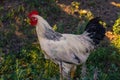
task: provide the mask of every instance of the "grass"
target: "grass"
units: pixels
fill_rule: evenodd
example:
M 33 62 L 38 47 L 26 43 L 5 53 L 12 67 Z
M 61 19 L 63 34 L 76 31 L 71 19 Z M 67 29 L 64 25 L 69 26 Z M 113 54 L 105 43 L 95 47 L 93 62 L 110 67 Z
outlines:
M 2 5 L 0 5 L 0 33 L 0 80 L 58 80 L 59 76 L 59 73 L 58 66 L 51 62 L 52 61 L 46 60 L 44 58 L 43 53 L 40 48 L 37 38 L 35 30 L 35 28 L 33 28 L 28 24 L 27 17 L 28 12 L 35 9 L 39 11 L 42 16 L 46 19 L 47 19 L 50 24 L 57 28 L 57 32 L 58 31 L 62 33 L 65 32 L 79 34 L 81 33 L 81 27 L 79 26 L 83 26 L 86 25 L 86 22 L 82 23 L 82 25 L 77 25 L 78 21 L 82 19 L 83 17 L 87 18 L 89 18 L 84 15 L 81 17 L 77 18 L 64 12 L 59 8 L 55 2 L 55 0 L 35 0 L 32 2 L 28 0 L 17 1 L 13 3 L 8 0 L 7 2 L 12 4 L 7 4 L 11 6 L 6 7 Z M 96 51 L 92 52 L 92 53 L 87 61 L 87 75 L 85 79 L 86 80 L 93 80 L 93 75 L 96 68 L 98 71 L 98 80 L 119 80 L 120 78 L 120 63 L 119 65 L 120 59 L 120 44 L 117 44 L 120 42 L 120 38 L 117 34 L 117 38 L 107 43 L 107 41 L 103 42 Z M 79 79 L 80 80 L 81 66 L 80 67 L 79 65 L 77 70 L 76 75 Z M 70 19 L 68 20 L 63 20 L 64 22 L 59 21 L 64 18 L 58 18 L 61 17 L 68 17 L 65 19 Z M 79 27 L 74 27 L 77 26 Z

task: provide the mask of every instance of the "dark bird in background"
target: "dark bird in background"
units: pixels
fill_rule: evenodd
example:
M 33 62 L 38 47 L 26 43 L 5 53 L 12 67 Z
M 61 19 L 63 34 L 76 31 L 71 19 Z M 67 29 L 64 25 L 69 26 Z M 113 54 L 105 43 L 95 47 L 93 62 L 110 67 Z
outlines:
M 31 11 L 28 16 L 30 20 L 30 23 L 32 26 L 36 26 L 36 30 L 38 38 L 41 48 L 44 52 L 44 55 L 46 59 L 49 59 L 53 61 L 54 63 L 59 65 L 60 71 L 60 80 L 64 80 L 62 79 L 65 78 L 69 80 L 73 78 L 74 77 L 74 73 L 77 65 L 83 64 L 82 73 L 83 75 L 85 71 L 84 66 L 84 65 L 87 59 L 90 54 L 91 51 L 95 49 L 95 48 L 100 42 L 104 38 L 105 34 L 105 28 L 99 23 L 100 19 L 98 17 L 91 20 L 90 20 L 86 26 L 85 30 L 81 35 L 67 34 L 62 34 L 54 31 L 50 25 L 49 25 L 47 21 L 40 16 L 39 15 L 37 11 Z

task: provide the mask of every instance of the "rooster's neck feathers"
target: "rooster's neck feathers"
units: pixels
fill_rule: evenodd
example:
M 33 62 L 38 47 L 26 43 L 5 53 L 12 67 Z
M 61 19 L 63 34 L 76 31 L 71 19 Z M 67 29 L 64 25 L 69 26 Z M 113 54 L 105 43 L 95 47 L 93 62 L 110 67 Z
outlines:
M 52 30 L 53 29 L 46 28 L 44 35 L 44 37 L 48 39 L 49 40 L 59 41 L 62 36 L 63 35 L 59 33 Z
M 50 26 L 46 20 L 45 20 L 40 16 L 35 16 L 38 18 L 38 22 L 36 28 L 37 33 L 40 37 L 45 38 L 49 40 L 59 41 L 62 36 L 63 35 L 59 33 L 54 31 L 51 26 Z

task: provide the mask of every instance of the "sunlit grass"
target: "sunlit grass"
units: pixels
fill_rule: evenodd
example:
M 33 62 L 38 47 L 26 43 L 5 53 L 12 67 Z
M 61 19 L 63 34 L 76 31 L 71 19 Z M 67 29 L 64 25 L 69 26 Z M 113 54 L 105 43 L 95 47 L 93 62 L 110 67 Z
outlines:
M 113 6 L 120 7 L 120 3 L 119 3 L 112 1 L 111 3 Z

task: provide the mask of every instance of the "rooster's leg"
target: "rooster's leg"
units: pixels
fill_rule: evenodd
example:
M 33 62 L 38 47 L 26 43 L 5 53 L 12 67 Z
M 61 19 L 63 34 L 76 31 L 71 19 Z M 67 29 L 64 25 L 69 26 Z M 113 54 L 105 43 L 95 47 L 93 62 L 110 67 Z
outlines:
M 61 60 L 59 65 L 60 71 L 60 80 L 63 80 L 63 71 L 62 62 Z
M 81 75 L 82 79 L 84 79 L 86 75 L 86 64 L 84 62 L 82 65 L 82 70 Z
M 76 69 L 76 66 L 73 66 L 71 69 L 71 71 L 70 73 L 72 80 L 74 77 Z
M 94 74 L 93 78 L 94 76 L 94 80 L 98 80 L 98 68 L 95 68 Z

